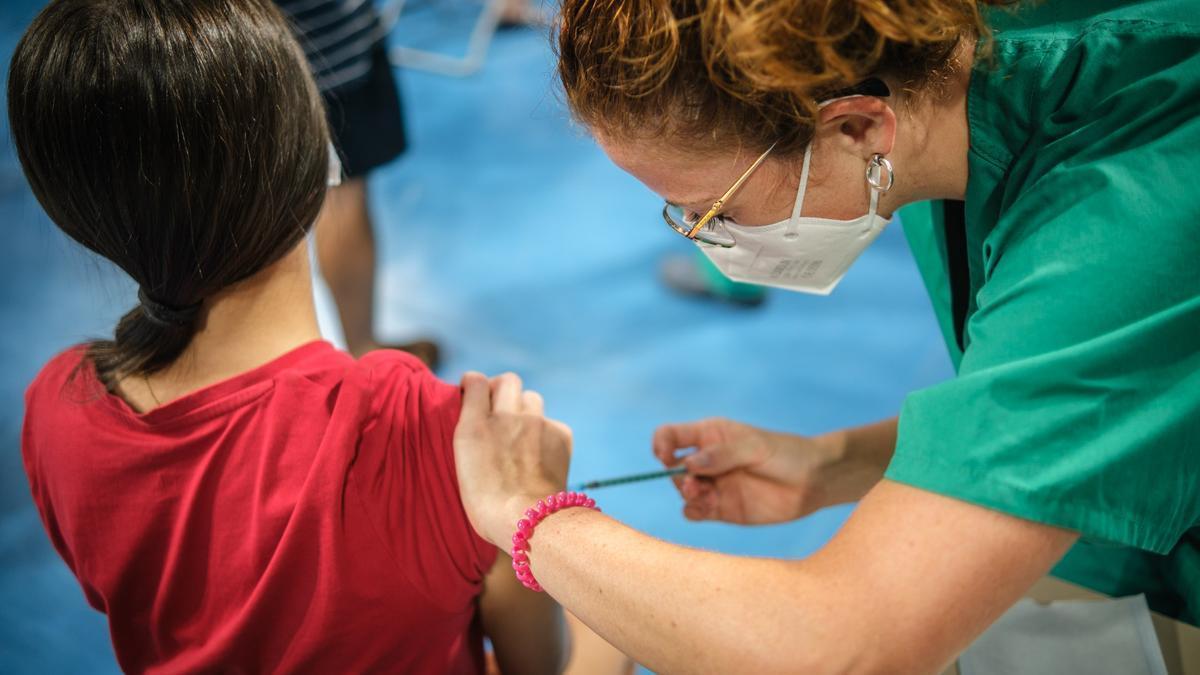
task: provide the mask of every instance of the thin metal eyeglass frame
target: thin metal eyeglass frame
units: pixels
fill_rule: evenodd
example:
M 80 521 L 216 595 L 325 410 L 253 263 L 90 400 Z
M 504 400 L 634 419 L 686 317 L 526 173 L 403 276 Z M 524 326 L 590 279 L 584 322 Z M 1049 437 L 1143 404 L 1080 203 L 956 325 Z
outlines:
M 708 211 L 689 228 L 684 227 L 676 223 L 675 219 L 670 216 L 668 212 L 670 208 L 679 206 L 667 201 L 663 209 L 662 214 L 667 224 L 675 231 L 690 240 L 696 240 L 700 232 L 711 220 L 717 216 L 727 201 L 731 199 L 748 179 L 761 165 L 771 153 L 778 142 L 774 143 L 761 155 L 757 159 L 719 199 L 715 201 Z M 711 241 L 701 238 L 702 242 L 727 248 L 732 247 L 730 243 Z

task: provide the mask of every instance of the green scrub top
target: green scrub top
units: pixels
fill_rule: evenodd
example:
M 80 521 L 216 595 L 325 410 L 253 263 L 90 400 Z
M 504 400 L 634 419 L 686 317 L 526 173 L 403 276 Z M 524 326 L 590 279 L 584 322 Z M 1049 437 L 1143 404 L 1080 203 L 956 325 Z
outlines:
M 969 179 L 964 209 L 966 266 L 969 278 L 962 351 L 953 322 L 942 205 L 928 202 L 901 209 L 903 226 L 931 295 L 957 370 L 956 379 L 909 395 L 900 414 L 898 442 L 887 478 L 1031 520 L 1080 531 L 1082 539 L 1055 570 L 1057 575 L 1112 595 L 1145 592 L 1153 608 L 1194 624 L 1200 623 L 1200 5 L 1193 0 L 1122 1 L 1055 0 L 988 14 L 995 31 L 991 58 L 981 58 L 972 74 L 967 103 L 970 134 Z

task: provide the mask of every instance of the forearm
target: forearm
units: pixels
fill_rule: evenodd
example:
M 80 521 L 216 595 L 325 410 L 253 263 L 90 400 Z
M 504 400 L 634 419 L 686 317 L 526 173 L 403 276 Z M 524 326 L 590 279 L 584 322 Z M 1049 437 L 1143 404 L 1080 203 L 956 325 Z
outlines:
M 657 672 L 752 672 L 861 673 L 938 672 L 1052 566 L 1077 538 L 1075 534 L 884 480 L 860 505 L 833 541 L 809 558 L 794 562 L 736 557 L 682 548 L 642 535 L 601 514 L 583 509 L 568 509 L 541 521 L 531 539 L 529 556 L 535 576 L 547 591 L 615 646 Z
M 829 465 L 828 470 L 817 476 L 813 489 L 821 492 L 823 496 L 823 507 L 858 501 L 881 480 L 894 452 L 897 436 L 897 417 L 865 425 L 837 431 L 818 438 L 833 448 L 835 461 Z
M 843 634 L 834 639 L 837 624 L 828 614 L 834 599 L 803 569 L 803 563 L 735 557 L 679 547 L 648 537 L 594 511 L 571 508 L 541 522 L 531 543 L 530 558 L 533 572 L 543 587 L 607 640 L 655 672 L 827 672 L 838 664 L 825 647 L 834 644 L 844 647 L 839 657 L 849 658 L 856 651 L 851 647 L 852 637 Z

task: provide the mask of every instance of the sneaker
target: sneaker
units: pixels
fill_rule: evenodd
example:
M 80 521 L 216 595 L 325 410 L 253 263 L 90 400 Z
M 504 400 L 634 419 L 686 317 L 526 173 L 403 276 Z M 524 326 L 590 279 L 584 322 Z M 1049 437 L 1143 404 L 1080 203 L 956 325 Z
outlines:
M 761 286 L 736 282 L 727 278 L 701 254 L 700 256 L 670 255 L 660 263 L 660 278 L 667 287 L 681 294 L 712 299 L 748 308 L 760 306 L 767 298 L 767 290 Z

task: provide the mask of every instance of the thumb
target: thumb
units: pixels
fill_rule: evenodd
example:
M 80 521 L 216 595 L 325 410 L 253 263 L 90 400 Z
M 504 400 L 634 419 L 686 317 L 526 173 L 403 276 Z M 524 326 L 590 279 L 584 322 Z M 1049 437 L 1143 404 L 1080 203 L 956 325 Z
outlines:
M 717 445 L 699 449 L 684 459 L 689 474 L 704 476 L 716 476 L 741 467 L 747 463 L 746 453 L 740 450 L 737 445 L 731 446 Z
M 463 377 L 461 383 L 463 393 L 462 408 L 460 418 L 460 425 L 477 423 L 481 422 L 489 416 L 492 411 L 491 396 L 491 387 L 488 379 L 483 374 L 476 372 L 468 372 Z

